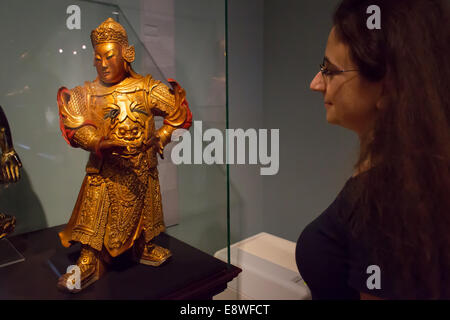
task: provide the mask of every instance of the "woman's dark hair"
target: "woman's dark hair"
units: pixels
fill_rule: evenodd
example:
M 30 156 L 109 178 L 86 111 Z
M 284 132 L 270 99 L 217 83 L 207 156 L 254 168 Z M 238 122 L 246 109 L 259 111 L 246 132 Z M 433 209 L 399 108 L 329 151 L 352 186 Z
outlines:
M 368 246 L 372 245 L 383 275 L 383 268 L 396 276 L 393 298 L 450 298 L 450 58 L 450 14 L 447 0 L 344 0 L 335 11 L 334 20 L 335 31 L 339 40 L 348 45 L 351 57 L 358 67 L 362 76 L 371 81 L 382 81 L 384 85 L 383 105 L 379 111 L 372 131 L 362 138 L 356 168 L 360 168 L 369 158 L 372 168 L 361 175 L 354 193 L 359 209 L 348 216 L 354 234 L 363 236 Z M 369 29 L 366 24 L 369 16 L 366 9 L 371 5 L 377 5 L 381 10 L 381 29 Z

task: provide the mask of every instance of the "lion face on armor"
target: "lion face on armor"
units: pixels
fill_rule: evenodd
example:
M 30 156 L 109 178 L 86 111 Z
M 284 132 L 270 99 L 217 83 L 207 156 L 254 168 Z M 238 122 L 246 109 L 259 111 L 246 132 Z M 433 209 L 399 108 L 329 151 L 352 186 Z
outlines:
M 141 104 L 138 98 L 125 94 L 116 94 L 114 96 L 114 102 L 108 105 L 105 111 L 106 112 L 105 117 L 110 119 L 110 128 L 109 139 L 116 140 L 126 143 L 128 147 L 120 154 L 115 154 L 125 158 L 134 156 L 138 154 L 144 142 L 146 129 L 146 119 L 149 116 L 145 108 L 144 104 Z

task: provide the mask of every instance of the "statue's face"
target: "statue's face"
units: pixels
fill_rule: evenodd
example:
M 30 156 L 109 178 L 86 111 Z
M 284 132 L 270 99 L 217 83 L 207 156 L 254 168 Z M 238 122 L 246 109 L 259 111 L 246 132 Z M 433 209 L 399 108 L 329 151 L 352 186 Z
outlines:
M 121 45 L 114 42 L 108 43 L 102 43 L 95 46 L 94 59 L 94 65 L 96 68 L 99 77 L 101 81 L 107 84 L 115 84 L 119 82 L 125 78 L 127 73 L 125 67 L 126 62 L 122 56 Z

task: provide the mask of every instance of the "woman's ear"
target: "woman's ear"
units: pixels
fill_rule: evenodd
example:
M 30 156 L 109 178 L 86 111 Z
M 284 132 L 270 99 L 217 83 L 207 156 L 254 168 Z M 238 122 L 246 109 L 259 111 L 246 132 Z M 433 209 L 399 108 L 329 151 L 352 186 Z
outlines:
M 377 102 L 376 104 L 376 108 L 378 111 L 383 110 L 386 106 L 386 98 L 383 96 L 381 96 Z
M 380 84 L 381 88 L 379 97 L 376 103 L 376 108 L 379 112 L 379 110 L 382 110 L 387 106 L 387 102 L 388 100 L 386 95 L 385 84 L 383 80 Z

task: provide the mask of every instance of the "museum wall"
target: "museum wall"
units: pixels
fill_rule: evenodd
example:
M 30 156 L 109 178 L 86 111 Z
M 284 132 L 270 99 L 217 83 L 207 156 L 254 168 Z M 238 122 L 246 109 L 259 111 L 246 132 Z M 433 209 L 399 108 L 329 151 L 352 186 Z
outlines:
M 228 0 L 229 60 L 229 127 L 234 129 L 241 128 L 245 130 L 252 128 L 256 129 L 265 128 L 263 121 L 264 45 L 264 0 Z M 260 166 L 247 164 L 240 165 L 230 165 L 230 180 L 231 242 L 235 242 L 251 236 L 264 230 L 263 221 L 264 212 L 263 197 L 263 178 L 260 174 Z
M 263 118 L 265 128 L 280 128 L 280 169 L 277 175 L 263 177 L 263 230 L 295 242 L 304 227 L 330 205 L 352 173 L 352 166 L 356 159 L 358 144 L 357 136 L 349 131 L 337 126 L 328 124 L 326 120 L 322 94 L 309 91 L 309 84 L 318 71 L 323 58 L 329 32 L 332 26 L 331 17 L 338 0 L 305 1 L 287 0 L 265 0 L 264 11 L 264 73 Z

